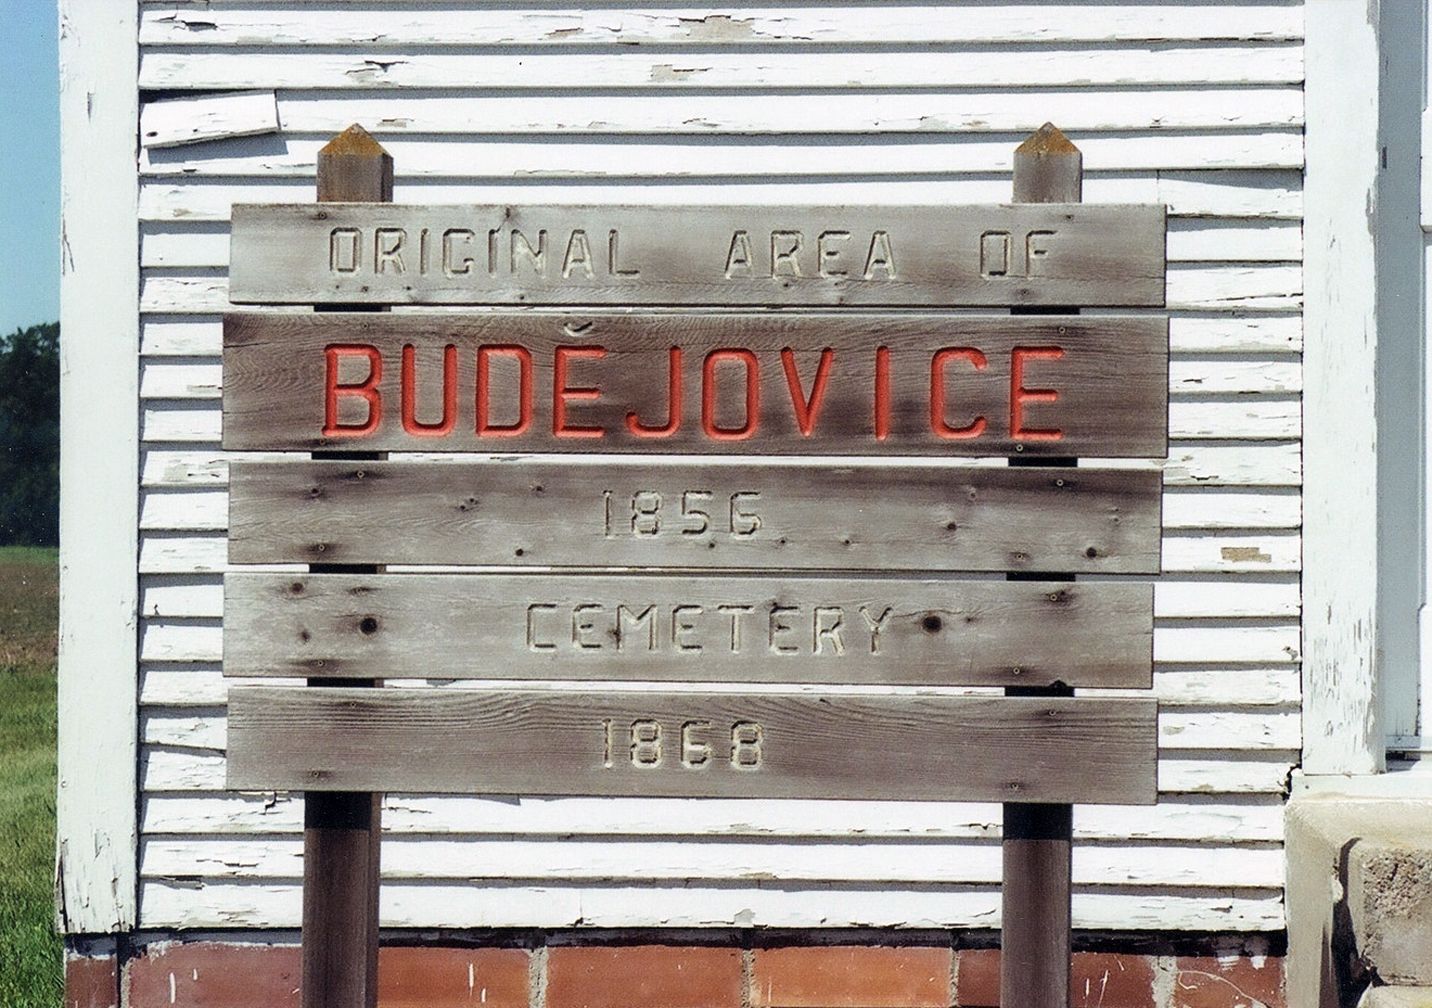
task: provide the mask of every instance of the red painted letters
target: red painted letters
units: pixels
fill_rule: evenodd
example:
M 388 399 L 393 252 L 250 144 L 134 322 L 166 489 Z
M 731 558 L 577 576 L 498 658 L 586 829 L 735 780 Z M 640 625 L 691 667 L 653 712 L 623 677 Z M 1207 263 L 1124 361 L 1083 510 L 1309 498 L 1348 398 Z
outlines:
M 567 404 L 570 399 L 594 401 L 600 398 L 600 390 L 594 387 L 568 387 L 568 365 L 571 358 L 602 359 L 606 354 L 606 350 L 599 346 L 557 346 L 554 352 L 552 429 L 555 436 L 561 438 L 601 438 L 606 434 L 602 427 L 578 426 L 569 424 L 567 418 Z
M 524 347 L 512 345 L 479 346 L 477 353 L 476 410 L 476 432 L 479 437 L 487 436 L 508 437 L 520 435 L 527 430 L 531 423 L 533 410 L 532 371 L 532 354 Z M 495 425 L 490 422 L 490 362 L 492 357 L 498 355 L 515 358 L 519 364 L 518 398 L 519 406 L 519 417 L 516 423 L 508 425 Z
M 966 347 L 947 347 L 939 350 L 932 356 L 931 369 L 930 421 L 932 429 L 939 437 L 947 439 L 970 439 L 979 437 L 986 430 L 987 422 L 983 415 L 977 417 L 969 424 L 962 427 L 951 427 L 946 420 L 945 371 L 947 364 L 954 359 L 968 360 L 978 372 L 987 369 L 987 359 L 985 354 L 977 349 Z
M 1055 402 L 1058 398 L 1058 393 L 1055 389 L 1041 388 L 1032 389 L 1024 387 L 1024 366 L 1027 359 L 1059 360 L 1065 356 L 1061 347 L 1048 346 L 1044 347 L 1015 347 L 1011 352 L 1010 405 L 1010 433 L 1013 438 L 1028 440 L 1062 440 L 1063 430 L 1056 428 L 1026 428 L 1023 424 L 1023 407 L 1025 402 Z
M 377 429 L 382 416 L 381 396 L 377 388 L 382 376 L 382 358 L 377 348 L 367 344 L 335 344 L 325 348 L 326 368 L 324 437 L 363 437 Z M 344 424 L 339 422 L 339 408 L 338 401 L 340 396 L 355 396 L 364 400 L 369 408 L 366 420 L 359 424 Z M 339 379 L 340 359 L 345 356 L 366 358 L 369 366 L 367 377 L 359 384 L 340 384 Z

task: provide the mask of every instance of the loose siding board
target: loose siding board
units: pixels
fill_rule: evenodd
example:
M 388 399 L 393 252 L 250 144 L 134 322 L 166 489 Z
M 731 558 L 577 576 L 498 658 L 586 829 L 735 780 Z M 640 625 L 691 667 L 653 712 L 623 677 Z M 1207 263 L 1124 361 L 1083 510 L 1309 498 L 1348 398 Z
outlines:
M 283 0 L 213 0 L 205 5 L 142 3 L 142 80 L 167 92 L 273 91 L 281 132 L 141 151 L 143 468 L 141 482 L 142 926 L 298 926 L 299 894 L 289 852 L 301 829 L 301 799 L 223 791 L 226 685 L 219 668 L 230 454 L 220 451 L 220 314 L 228 310 L 229 219 L 233 202 L 312 202 L 316 149 L 357 117 L 395 154 L 398 203 L 879 204 L 970 204 L 1008 201 L 1011 150 L 1038 123 L 1053 118 L 1085 152 L 1087 202 L 1168 205 L 1171 448 L 1163 469 L 1164 576 L 1154 589 L 1160 804 L 1147 809 L 1079 806 L 1076 824 L 1077 927 L 1270 931 L 1283 926 L 1279 857 L 1282 793 L 1299 746 L 1302 5 L 1294 0 L 1200 4 L 799 4 L 581 10 L 392 0 L 385 5 Z M 999 901 L 988 865 L 998 833 L 999 806 L 931 803 L 548 798 L 513 801 L 462 796 L 388 795 L 384 824 L 415 858 L 384 885 L 385 915 L 401 926 L 997 926 Z M 785 872 L 795 851 L 783 837 L 800 842 L 806 879 L 778 889 L 731 876 L 732 842 L 747 863 Z M 919 846 L 873 863 L 839 856 L 853 838 Z M 474 883 L 468 864 L 421 855 L 437 832 L 489 877 Z M 503 866 L 533 840 L 550 854 L 523 878 Z M 199 886 L 172 879 L 176 857 L 202 864 Z M 554 879 L 571 863 L 611 878 Z M 1110 460 L 1101 467 L 1149 468 L 1148 462 Z

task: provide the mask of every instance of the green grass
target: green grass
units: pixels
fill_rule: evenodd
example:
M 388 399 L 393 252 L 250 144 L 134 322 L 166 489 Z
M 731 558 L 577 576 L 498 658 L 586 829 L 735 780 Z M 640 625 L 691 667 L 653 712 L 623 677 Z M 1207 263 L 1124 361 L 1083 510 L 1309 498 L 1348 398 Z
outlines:
M 27 547 L 0 547 L 0 1004 L 8 1008 L 57 1008 L 63 999 L 62 944 L 53 931 L 53 857 L 55 808 L 57 565 L 54 549 Z

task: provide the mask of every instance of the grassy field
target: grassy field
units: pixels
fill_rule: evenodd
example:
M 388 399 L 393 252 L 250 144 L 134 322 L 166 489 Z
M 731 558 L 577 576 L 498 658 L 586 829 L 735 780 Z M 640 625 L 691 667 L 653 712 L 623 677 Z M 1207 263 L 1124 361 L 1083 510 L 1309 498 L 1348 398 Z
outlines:
M 52 885 L 55 802 L 57 569 L 54 549 L 0 546 L 0 1004 L 8 1008 L 57 1008 L 62 1002 L 62 945 L 54 934 Z

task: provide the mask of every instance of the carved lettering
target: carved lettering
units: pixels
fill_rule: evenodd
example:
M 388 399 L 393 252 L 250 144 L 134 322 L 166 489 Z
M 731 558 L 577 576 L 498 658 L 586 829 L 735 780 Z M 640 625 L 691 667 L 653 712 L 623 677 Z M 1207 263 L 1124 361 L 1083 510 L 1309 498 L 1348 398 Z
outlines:
M 530 604 L 527 608 L 526 631 L 526 642 L 528 650 L 533 652 L 552 651 L 557 649 L 556 642 L 539 633 L 536 624 L 539 612 L 555 612 L 559 607 L 553 604 L 538 604 Z
M 377 429 L 382 417 L 382 403 L 378 385 L 383 375 L 382 358 L 377 348 L 366 344 L 335 344 L 325 348 L 326 369 L 324 438 L 367 436 Z M 367 415 L 361 423 L 341 422 L 339 398 L 356 398 L 367 404 Z M 341 362 L 346 358 L 360 358 L 368 361 L 367 375 L 357 383 L 342 382 L 340 374 Z
M 674 648 L 678 651 L 690 653 L 703 651 L 702 644 L 691 639 L 691 634 L 698 628 L 694 619 L 702 614 L 704 607 L 697 605 L 679 605 L 673 607 L 671 621 L 671 635 Z
M 640 268 L 622 268 L 620 264 L 620 256 L 619 233 L 615 228 L 609 231 L 608 254 L 608 273 L 613 276 L 634 277 L 640 276 Z
M 445 230 L 442 239 L 442 267 L 444 275 L 450 279 L 471 274 L 476 261 L 468 251 L 458 249 L 458 242 L 470 247 L 476 236 L 475 231 L 463 228 L 454 228 Z
M 645 625 L 646 631 L 646 651 L 651 652 L 657 651 L 657 639 L 655 618 L 656 606 L 649 605 L 637 613 L 634 608 L 626 605 L 618 605 L 616 612 L 616 635 L 618 652 L 624 650 L 628 640 L 627 627 L 632 627 L 634 640 L 636 631 Z
M 737 654 L 741 652 L 742 646 L 741 616 L 755 612 L 755 607 L 750 605 L 730 604 L 722 604 L 715 607 L 717 611 L 727 615 L 730 621 L 729 632 L 729 645 L 730 653 Z
M 621 761 L 639 770 L 657 770 L 664 766 L 663 740 L 667 733 L 662 723 L 651 718 L 640 718 L 621 723 L 605 718 L 600 725 L 602 736 L 602 768 L 614 769 L 621 748 L 626 749 Z M 694 718 L 673 722 L 673 733 L 679 740 L 678 771 L 703 771 L 710 767 L 717 751 L 707 735 L 717 727 L 709 720 Z M 765 730 L 758 721 L 744 720 L 731 724 L 726 755 L 731 769 L 746 772 L 759 771 L 764 763 Z
M 525 262 L 534 274 L 539 277 L 545 277 L 546 273 L 547 230 L 543 229 L 538 230 L 538 245 L 534 248 L 526 235 L 521 230 L 513 229 L 510 234 L 510 272 L 515 276 L 519 271 L 519 262 Z
M 885 280 L 895 280 L 898 276 L 892 244 L 888 232 L 878 229 L 872 236 L 863 274 L 864 279 L 868 281 L 876 279 L 877 273 L 882 274 Z
M 823 231 L 817 238 L 817 273 L 822 277 L 847 276 L 848 270 L 836 267 L 846 250 L 842 247 L 851 237 L 851 232 L 841 230 Z
M 402 252 L 406 238 L 406 230 L 399 228 L 376 228 L 375 233 L 375 273 L 381 275 L 389 272 L 389 266 L 394 274 L 403 274 L 405 270 Z
M 575 647 L 582 650 L 600 650 L 605 646 L 599 637 L 592 636 L 597 632 L 597 627 L 588 614 L 603 612 L 603 607 L 598 604 L 581 604 L 573 608 L 571 624 L 572 640 Z
M 330 233 L 329 252 L 331 273 L 350 274 L 359 272 L 361 256 L 361 232 L 359 228 L 334 228 Z
M 825 653 L 825 645 L 829 643 L 832 653 L 836 656 L 845 655 L 845 647 L 841 635 L 844 612 L 840 606 L 818 606 L 814 608 L 812 652 L 816 656 Z
M 729 280 L 741 276 L 749 278 L 754 276 L 753 257 L 748 233 L 743 230 L 736 230 L 733 235 L 728 252 L 725 270 L 725 277 Z
M 803 247 L 803 235 L 800 231 L 778 230 L 772 232 L 770 237 L 771 265 L 770 276 L 774 278 L 784 275 L 801 278 L 799 255 Z
M 866 606 L 862 605 L 859 610 L 865 622 L 870 635 L 870 654 L 880 654 L 880 636 L 887 625 L 891 616 L 893 609 L 887 606 L 878 616 L 873 616 L 870 609 Z
M 567 247 L 563 262 L 561 275 L 564 279 L 570 278 L 574 270 L 581 270 L 589 281 L 594 278 L 591 253 L 586 234 L 584 230 L 578 229 L 572 232 Z
M 779 605 L 773 605 L 769 611 L 768 624 L 768 645 L 771 653 L 787 655 L 799 653 L 799 646 L 790 639 L 795 636 L 797 629 L 796 625 L 787 619 L 800 611 L 798 607 Z

